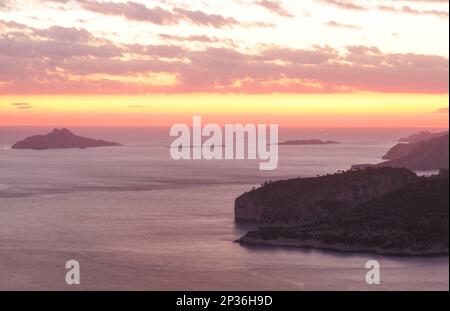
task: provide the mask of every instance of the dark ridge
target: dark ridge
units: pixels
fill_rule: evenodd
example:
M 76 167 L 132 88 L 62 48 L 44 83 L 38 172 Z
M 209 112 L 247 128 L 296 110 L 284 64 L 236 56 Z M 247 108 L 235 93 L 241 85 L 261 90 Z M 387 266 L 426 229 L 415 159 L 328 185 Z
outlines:
M 245 244 L 254 244 L 308 247 L 342 251 L 373 252 L 382 254 L 399 255 L 435 255 L 448 254 L 449 224 L 448 205 L 449 207 L 449 182 L 448 171 L 442 170 L 440 175 L 421 179 L 384 194 L 379 197 L 348 208 L 336 210 L 321 220 L 314 220 L 311 224 L 294 226 L 262 227 L 255 231 L 248 233 L 238 241 Z

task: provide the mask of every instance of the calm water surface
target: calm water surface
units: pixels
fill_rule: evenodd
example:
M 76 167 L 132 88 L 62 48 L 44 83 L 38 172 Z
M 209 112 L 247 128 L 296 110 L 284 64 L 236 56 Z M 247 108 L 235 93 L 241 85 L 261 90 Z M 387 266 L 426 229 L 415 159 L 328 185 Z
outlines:
M 233 207 L 235 197 L 266 180 L 330 173 L 349 168 L 353 163 L 375 163 L 399 137 L 412 131 L 401 130 L 378 133 L 371 131 L 348 131 L 284 132 L 284 139 L 316 138 L 341 140 L 344 144 L 323 146 L 280 146 L 279 168 L 273 172 L 258 172 L 258 163 L 253 161 L 172 161 L 169 156 L 167 132 L 151 131 L 147 134 L 125 136 L 123 129 L 121 140 L 126 146 L 109 148 L 35 151 L 0 149 L 0 289 L 68 289 L 64 281 L 66 260 L 77 259 L 81 266 L 81 289 L 98 290 L 324 290 L 392 290 L 448 290 L 448 257 L 412 258 L 389 257 L 366 254 L 347 254 L 303 249 L 242 247 L 234 241 L 252 227 L 234 224 Z M 374 288 L 365 285 L 365 262 L 371 259 L 379 259 L 382 269 L 382 285 Z M 17 136 L 25 134 L 24 129 L 0 129 L 0 145 L 9 146 Z M 81 134 L 94 135 L 109 139 L 118 133 L 105 130 L 80 129 Z M 147 144 L 148 136 L 153 139 Z

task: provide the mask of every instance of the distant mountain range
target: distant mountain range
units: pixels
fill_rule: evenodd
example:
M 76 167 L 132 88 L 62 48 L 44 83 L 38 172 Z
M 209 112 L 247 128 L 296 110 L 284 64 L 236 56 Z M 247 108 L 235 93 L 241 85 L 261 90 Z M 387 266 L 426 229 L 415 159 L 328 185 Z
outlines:
M 434 170 L 444 168 L 449 168 L 449 134 L 448 134 L 427 140 L 414 143 L 395 145 L 383 158 L 391 160 L 378 164 L 378 166 L 405 167 L 415 170 Z
M 351 169 L 359 169 L 371 166 L 378 166 L 403 167 L 414 170 L 437 170 L 443 168 L 449 169 L 449 136 L 448 131 L 446 132 L 433 134 L 427 132 L 423 132 L 401 139 L 404 141 L 410 140 L 413 142 L 407 143 L 399 143 L 389 150 L 383 157 L 383 159 L 388 160 L 374 165 L 370 164 L 361 164 L 353 165 Z
M 53 129 L 53 131 L 45 135 L 35 135 L 24 139 L 16 143 L 12 147 L 12 149 L 22 149 L 43 150 L 50 149 L 73 148 L 88 148 L 92 147 L 113 146 L 120 146 L 119 143 L 102 140 L 87 138 L 76 135 L 69 130 L 64 128 L 60 129 Z
M 435 133 L 434 133 L 427 131 L 420 131 L 422 132 L 411 134 L 410 136 L 404 137 L 399 139 L 399 142 L 408 143 L 416 143 L 424 141 L 443 136 L 449 133 L 447 131 Z

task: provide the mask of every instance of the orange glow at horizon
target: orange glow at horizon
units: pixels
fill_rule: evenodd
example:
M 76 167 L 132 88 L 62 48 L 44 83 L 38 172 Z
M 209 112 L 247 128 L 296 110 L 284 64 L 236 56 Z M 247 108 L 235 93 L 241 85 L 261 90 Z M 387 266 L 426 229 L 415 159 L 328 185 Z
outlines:
M 355 93 L 351 94 L 300 94 L 244 95 L 194 94 L 176 95 L 141 95 L 137 96 L 61 95 L 14 95 L 0 96 L 0 126 L 115 126 L 119 127 L 138 126 L 169 126 L 175 123 L 192 123 L 192 115 L 202 115 L 204 122 L 225 123 L 276 123 L 286 127 L 401 127 L 448 128 L 448 112 L 436 112 L 444 108 L 448 108 L 448 94 L 392 94 L 370 93 Z

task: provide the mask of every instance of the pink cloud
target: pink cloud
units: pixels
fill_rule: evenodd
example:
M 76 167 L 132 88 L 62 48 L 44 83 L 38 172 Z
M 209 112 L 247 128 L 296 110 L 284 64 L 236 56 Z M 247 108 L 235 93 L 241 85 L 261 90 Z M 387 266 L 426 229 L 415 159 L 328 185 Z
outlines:
M 76 42 L 84 42 L 88 41 L 94 37 L 87 31 L 83 29 L 69 28 L 62 27 L 58 26 L 53 26 L 47 29 L 36 29 L 32 32 L 36 35 L 49 39 L 61 41 Z
M 389 12 L 400 13 L 404 13 L 414 15 L 429 15 L 438 17 L 443 18 L 447 18 L 449 17 L 449 13 L 448 11 L 436 10 L 421 10 L 415 9 L 409 6 L 404 6 L 400 8 L 395 7 L 391 6 L 381 5 L 377 7 L 380 10 Z
M 366 4 L 364 5 L 359 4 L 359 2 L 351 0 L 316 0 L 322 3 L 332 5 L 346 10 L 365 11 L 369 10 L 376 9 L 387 12 L 397 13 L 401 13 L 415 15 L 427 15 L 434 16 L 442 18 L 449 18 L 449 12 L 442 10 L 424 10 L 416 9 L 408 5 L 403 5 L 402 7 L 398 7 L 393 5 L 385 5 L 371 6 Z M 399 2 L 406 3 L 408 2 L 412 4 L 417 3 L 448 3 L 448 0 L 397 0 L 391 2 Z
M 353 10 L 361 11 L 362 10 L 366 10 L 367 8 L 358 4 L 355 2 L 347 0 L 317 0 L 323 3 L 333 5 L 342 9 Z
M 87 10 L 106 15 L 115 15 L 122 16 L 130 20 L 140 21 L 144 21 L 162 25 L 167 24 L 173 24 L 177 23 L 178 19 L 171 11 L 163 9 L 159 7 L 149 8 L 140 3 L 134 2 L 119 3 L 113 2 L 102 2 L 83 0 L 81 3 L 82 7 Z
M 247 23 L 243 23 L 232 17 L 228 17 L 217 14 L 211 14 L 198 10 L 191 10 L 183 8 L 175 7 L 171 9 L 164 9 L 158 6 L 150 8 L 143 4 L 131 1 L 121 3 L 106 1 L 101 2 L 93 0 L 77 0 L 84 9 L 97 13 L 107 15 L 121 16 L 129 20 L 143 22 L 148 22 L 160 25 L 175 25 L 182 21 L 186 21 L 198 25 L 219 28 L 237 26 L 254 26 L 267 27 L 266 23 L 259 22 Z
M 249 93 L 292 92 L 314 92 L 318 93 L 362 91 L 420 93 L 448 93 L 449 71 L 448 59 L 440 56 L 408 53 L 386 53 L 375 47 L 350 46 L 343 52 L 327 46 L 314 46 L 308 49 L 297 49 L 280 46 L 272 46 L 249 52 L 244 52 L 231 48 L 209 46 L 193 50 L 187 47 L 174 44 L 138 45 L 117 44 L 96 38 L 84 29 L 52 27 L 47 29 L 26 29 L 20 33 L 12 32 L 0 35 L 0 93 L 6 94 L 17 93 L 125 93 L 129 92 L 140 93 L 163 92 L 177 93 L 188 92 L 240 92 Z M 172 76 L 176 84 L 163 86 L 133 82 L 133 77 L 162 74 Z M 203 37 L 198 40 L 208 40 Z
M 197 35 L 183 36 L 175 35 L 163 34 L 159 34 L 159 37 L 164 40 L 174 41 L 178 41 L 185 42 L 183 41 L 193 42 L 197 42 L 212 43 L 217 42 L 220 40 L 214 37 L 210 37 L 205 35 Z
M 277 15 L 287 17 L 293 17 L 293 15 L 286 10 L 282 5 L 283 4 L 279 1 L 271 0 L 261 0 L 257 1 L 254 1 L 253 3 L 260 6 Z
M 337 21 L 330 21 L 325 24 L 329 27 L 341 29 L 348 29 L 353 30 L 362 29 L 362 27 L 360 26 L 350 24 L 335 22 Z

